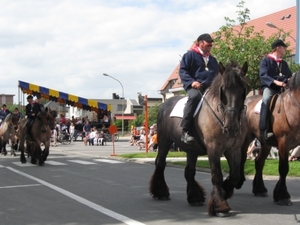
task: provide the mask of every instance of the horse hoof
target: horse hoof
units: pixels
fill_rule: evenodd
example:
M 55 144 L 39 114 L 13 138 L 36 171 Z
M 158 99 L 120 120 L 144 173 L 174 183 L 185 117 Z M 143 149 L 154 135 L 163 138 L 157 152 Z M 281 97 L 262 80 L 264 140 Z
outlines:
M 194 203 L 190 203 L 189 202 L 190 206 L 197 207 L 205 205 L 204 204 L 204 202 L 192 202 Z
M 221 212 L 219 212 L 215 214 L 217 217 L 228 217 L 231 215 L 227 212 L 228 213 Z
M 285 206 L 291 206 L 293 204 L 290 199 L 282 199 L 276 202 L 274 200 L 275 204 Z

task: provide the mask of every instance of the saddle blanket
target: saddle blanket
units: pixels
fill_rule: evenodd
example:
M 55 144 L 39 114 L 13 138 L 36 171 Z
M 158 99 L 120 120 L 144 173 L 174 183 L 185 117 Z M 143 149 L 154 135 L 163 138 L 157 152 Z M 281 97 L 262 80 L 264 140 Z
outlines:
M 176 104 L 170 114 L 170 117 L 176 117 L 183 118 L 184 110 L 185 105 L 188 99 L 188 97 L 183 97 L 185 98 L 180 99 Z M 195 111 L 193 117 L 195 117 L 197 113 L 200 109 L 203 101 L 204 96 L 205 98 L 206 93 L 206 91 L 203 96 L 199 102 Z
M 259 101 L 258 101 L 254 108 L 254 112 L 257 114 L 260 114 L 261 105 L 262 103 L 262 99 Z

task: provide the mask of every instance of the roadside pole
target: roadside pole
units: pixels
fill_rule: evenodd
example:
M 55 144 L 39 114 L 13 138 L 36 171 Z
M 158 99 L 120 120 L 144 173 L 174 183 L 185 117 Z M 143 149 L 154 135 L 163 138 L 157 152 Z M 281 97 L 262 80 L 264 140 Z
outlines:
M 117 156 L 117 154 L 115 152 L 115 143 L 114 138 L 115 140 L 115 134 L 117 131 L 117 127 L 114 125 L 110 125 L 108 129 L 109 133 L 112 135 L 112 139 L 113 153 L 109 156 Z

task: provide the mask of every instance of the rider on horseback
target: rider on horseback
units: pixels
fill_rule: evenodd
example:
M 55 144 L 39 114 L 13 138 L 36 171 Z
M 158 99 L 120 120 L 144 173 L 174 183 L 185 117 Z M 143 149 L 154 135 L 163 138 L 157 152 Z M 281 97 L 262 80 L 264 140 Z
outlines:
M 292 75 L 292 74 L 288 66 L 287 62 L 282 59 L 286 52 L 287 45 L 280 39 L 278 39 L 271 44 L 272 52 L 262 59 L 260 66 L 260 73 L 261 84 L 263 91 L 262 101 L 260 113 L 259 130 L 260 128 L 260 138 L 262 142 L 264 142 L 273 136 L 273 133 L 268 132 L 267 127 L 269 107 L 272 97 L 276 94 L 280 92 L 281 88 L 286 86 L 288 80 Z
M 26 129 L 26 133 L 28 137 L 29 135 L 30 129 L 33 123 L 33 122 L 37 116 L 37 115 L 41 110 L 40 105 L 38 103 L 34 102 L 32 94 L 27 97 L 28 104 L 26 106 L 26 114 L 27 118 Z
M 192 125 L 193 115 L 198 103 L 201 99 L 201 94 L 203 95 L 205 91 L 211 84 L 213 80 L 218 74 L 218 63 L 215 57 L 210 54 L 211 49 L 213 40 L 209 34 L 203 34 L 198 37 L 197 41 L 190 51 L 184 54 L 181 61 L 179 74 L 185 90 L 188 94 L 188 98 L 187 102 L 185 106 L 184 113 L 181 124 L 182 130 L 182 134 L 181 141 L 184 141 L 186 143 L 190 143 L 195 139 L 192 135 Z

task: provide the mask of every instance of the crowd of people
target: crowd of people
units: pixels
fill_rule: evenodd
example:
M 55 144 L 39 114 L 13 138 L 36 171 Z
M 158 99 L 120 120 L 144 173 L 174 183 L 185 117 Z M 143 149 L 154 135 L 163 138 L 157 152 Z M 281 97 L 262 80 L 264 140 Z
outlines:
M 105 135 L 103 131 L 99 131 L 95 128 L 97 127 L 93 127 L 87 134 L 83 139 L 84 145 L 87 146 L 87 144 L 91 146 L 98 146 L 102 145 L 103 146 L 106 142 Z
M 157 126 L 158 125 L 154 124 L 148 128 L 149 133 L 148 131 L 148 139 L 147 137 L 148 143 L 146 140 L 146 130 L 145 126 L 140 127 L 139 131 L 137 128 L 138 127 L 132 126 L 131 131 L 131 138 L 129 142 L 131 143 L 130 145 L 132 146 L 137 145 L 139 150 L 142 150 L 142 148 L 146 148 L 146 144 L 148 145 L 148 149 L 156 152 L 158 148 L 157 137 Z

